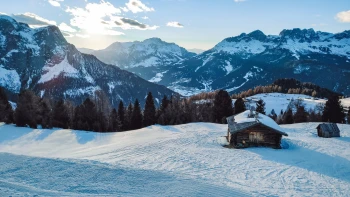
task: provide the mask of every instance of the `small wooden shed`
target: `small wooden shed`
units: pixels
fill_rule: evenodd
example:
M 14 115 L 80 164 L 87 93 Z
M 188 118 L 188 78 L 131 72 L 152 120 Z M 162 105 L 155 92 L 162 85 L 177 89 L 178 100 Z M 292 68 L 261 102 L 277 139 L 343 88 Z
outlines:
M 228 132 L 227 137 L 230 147 L 239 148 L 254 147 L 259 146 L 270 147 L 279 149 L 281 142 L 282 136 L 288 136 L 278 124 L 273 120 L 269 117 L 262 114 L 256 113 L 248 110 L 244 112 L 227 118 L 228 126 Z
M 317 126 L 317 132 L 319 137 L 329 138 L 334 137 L 340 137 L 340 131 L 337 125 L 338 124 L 332 123 L 323 123 Z

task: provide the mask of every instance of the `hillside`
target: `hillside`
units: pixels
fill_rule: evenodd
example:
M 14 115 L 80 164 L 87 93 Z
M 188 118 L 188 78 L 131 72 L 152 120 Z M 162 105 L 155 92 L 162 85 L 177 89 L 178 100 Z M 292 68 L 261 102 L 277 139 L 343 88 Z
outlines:
M 10 99 L 14 100 L 19 92 L 24 89 L 30 89 L 42 97 L 57 99 L 64 98 L 79 104 L 87 97 L 92 96 L 96 90 L 100 90 L 107 95 L 111 103 L 116 107 L 120 100 L 126 103 L 133 102 L 137 97 L 143 105 L 147 92 L 152 92 L 154 97 L 159 100 L 165 95 L 171 96 L 174 92 L 163 86 L 151 83 L 131 73 L 114 66 L 103 63 L 94 56 L 81 53 L 76 49 L 74 45 L 68 43 L 56 25 L 39 28 L 30 28 L 27 24 L 21 23 L 6 15 L 0 15 L 0 86 L 4 87 L 11 94 Z
M 13 195 L 76 196 L 76 195 L 91 196 L 101 195 L 108 196 L 122 195 L 127 196 L 196 196 L 200 195 L 213 196 L 344 196 L 350 193 L 350 125 L 339 125 L 341 132 L 341 138 L 334 138 L 328 139 L 316 137 L 316 129 L 317 123 L 307 123 L 282 126 L 289 136 L 283 139 L 283 145 L 290 148 L 278 150 L 267 148 L 228 149 L 221 146 L 222 140 L 221 136 L 225 135 L 227 131 L 227 125 L 204 123 L 193 123 L 176 126 L 153 126 L 139 130 L 120 133 L 107 133 L 103 134 L 59 129 L 51 130 L 20 128 L 9 125 L 0 125 L 0 173 L 1 177 L 0 186 L 0 195 L 5 195 L 9 193 Z

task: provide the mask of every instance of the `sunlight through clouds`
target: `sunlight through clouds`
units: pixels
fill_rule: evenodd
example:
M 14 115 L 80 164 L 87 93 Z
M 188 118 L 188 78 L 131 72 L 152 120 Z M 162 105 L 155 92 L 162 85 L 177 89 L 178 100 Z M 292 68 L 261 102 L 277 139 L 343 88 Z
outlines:
M 115 7 L 109 2 L 102 1 L 99 3 L 88 3 L 85 8 L 73 8 L 67 7 L 66 12 L 71 14 L 74 17 L 70 21 L 71 25 L 92 34 L 113 35 L 123 35 L 123 33 L 112 29 L 113 27 L 107 23 L 103 22 L 105 18 L 109 19 L 121 13 L 120 9 Z

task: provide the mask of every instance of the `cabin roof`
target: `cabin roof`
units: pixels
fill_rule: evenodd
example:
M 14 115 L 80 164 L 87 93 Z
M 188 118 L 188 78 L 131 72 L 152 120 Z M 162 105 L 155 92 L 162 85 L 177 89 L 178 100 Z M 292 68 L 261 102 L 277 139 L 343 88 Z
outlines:
M 317 129 L 320 129 L 325 132 L 335 133 L 339 133 L 340 131 L 337 125 L 338 124 L 332 123 L 323 123 L 319 125 L 318 124 Z
M 284 132 L 284 129 L 279 126 L 276 122 L 269 117 L 260 113 L 258 113 L 258 117 L 256 118 L 249 118 L 250 110 L 241 113 L 227 118 L 228 126 L 231 133 L 235 133 L 249 128 L 257 125 L 261 124 L 284 136 L 288 136 L 288 134 Z M 255 112 L 252 113 L 255 114 Z

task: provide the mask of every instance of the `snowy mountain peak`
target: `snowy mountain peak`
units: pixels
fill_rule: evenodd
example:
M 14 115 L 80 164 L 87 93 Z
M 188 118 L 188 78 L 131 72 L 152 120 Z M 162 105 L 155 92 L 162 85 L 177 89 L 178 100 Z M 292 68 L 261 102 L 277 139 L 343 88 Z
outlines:
M 178 62 L 186 58 L 195 56 L 197 54 L 189 52 L 185 49 L 179 46 L 174 43 L 169 43 L 164 41 L 159 38 L 150 38 L 143 41 L 127 42 L 123 43 L 119 42 L 114 43 L 105 49 L 92 52 L 92 54 L 97 56 L 101 60 L 106 63 L 114 65 L 124 69 L 136 68 L 143 67 L 143 68 L 150 67 L 161 67 L 170 65 Z M 133 72 L 138 73 L 136 70 L 130 70 Z
M 65 98 L 77 103 L 81 103 L 86 97 L 94 95 L 96 90 L 102 90 L 109 98 L 113 106 L 116 106 L 120 100 L 127 102 L 133 102 L 135 98 L 139 98 L 142 105 L 144 102 L 144 95 L 149 92 L 153 93 L 154 97 L 160 100 L 163 95 L 170 95 L 174 93 L 165 87 L 153 84 L 133 74 L 111 65 L 108 65 L 100 61 L 94 56 L 80 53 L 73 45 L 68 43 L 63 36 L 58 27 L 54 26 L 50 26 L 32 29 L 27 24 L 19 23 L 7 16 L 0 16 L 0 85 L 6 89 L 12 94 L 19 93 L 21 89 L 29 89 L 45 97 L 56 99 Z

